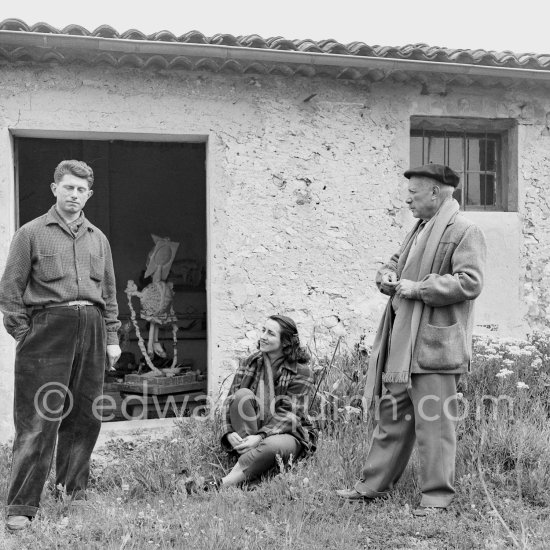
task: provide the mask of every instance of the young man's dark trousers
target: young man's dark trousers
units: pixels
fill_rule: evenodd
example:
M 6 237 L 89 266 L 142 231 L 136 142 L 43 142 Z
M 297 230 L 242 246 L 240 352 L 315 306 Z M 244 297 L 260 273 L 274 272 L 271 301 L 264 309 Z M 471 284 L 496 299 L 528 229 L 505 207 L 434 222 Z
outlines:
M 7 515 L 34 516 L 38 509 L 41 494 L 50 470 L 57 439 L 56 468 L 56 485 L 61 484 L 69 495 L 76 495 L 85 490 L 88 483 L 90 458 L 102 424 L 93 401 L 101 396 L 106 357 L 106 332 L 103 314 L 97 306 L 62 306 L 36 310 L 31 317 L 30 330 L 18 344 L 16 353 L 14 407 L 15 437 L 8 500 Z

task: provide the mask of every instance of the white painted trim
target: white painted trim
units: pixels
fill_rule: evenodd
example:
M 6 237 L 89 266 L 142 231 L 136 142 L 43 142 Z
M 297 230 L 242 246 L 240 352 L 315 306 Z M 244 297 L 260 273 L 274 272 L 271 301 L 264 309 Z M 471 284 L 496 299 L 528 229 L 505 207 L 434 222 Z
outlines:
M 214 388 L 214 375 L 212 366 L 213 364 L 213 327 L 215 326 L 213 322 L 214 310 L 212 306 L 213 300 L 212 276 L 213 272 L 214 254 L 215 247 L 213 245 L 213 222 L 214 218 L 213 211 L 213 198 L 212 187 L 213 174 L 215 173 L 214 166 L 213 140 L 208 139 L 206 143 L 206 156 L 205 160 L 206 182 L 206 256 L 206 279 L 205 283 L 206 289 L 207 315 L 207 391 L 208 395 L 212 395 Z
M 52 139 L 70 139 L 107 141 L 112 140 L 140 141 L 161 142 L 186 142 L 203 143 L 207 142 L 208 134 L 169 134 L 156 130 L 149 132 L 115 131 L 66 130 L 62 129 L 43 129 L 18 127 L 9 129 L 10 133 L 16 137 L 22 137 Z

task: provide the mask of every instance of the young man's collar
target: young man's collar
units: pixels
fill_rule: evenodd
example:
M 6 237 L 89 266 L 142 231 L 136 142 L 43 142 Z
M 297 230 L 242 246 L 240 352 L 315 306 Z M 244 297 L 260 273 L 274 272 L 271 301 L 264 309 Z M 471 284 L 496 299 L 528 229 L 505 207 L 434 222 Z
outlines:
M 68 227 L 75 224 L 82 225 L 82 227 L 90 229 L 89 222 L 85 216 L 83 211 L 81 211 L 78 218 L 72 222 L 67 222 L 59 213 L 54 204 L 47 213 L 46 218 L 46 225 L 55 224 Z

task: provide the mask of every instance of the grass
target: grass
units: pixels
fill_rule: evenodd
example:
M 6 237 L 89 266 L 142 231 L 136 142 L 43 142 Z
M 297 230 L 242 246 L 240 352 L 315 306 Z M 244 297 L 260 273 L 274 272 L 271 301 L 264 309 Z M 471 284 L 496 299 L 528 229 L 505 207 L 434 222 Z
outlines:
M 270 477 L 256 487 L 188 495 L 186 487 L 212 472 L 221 473 L 232 465 L 218 447 L 217 423 L 212 419 L 181 419 L 170 436 L 152 439 L 142 434 L 131 441 L 113 440 L 95 454 L 90 485 L 90 503 L 87 509 L 71 509 L 45 492 L 40 513 L 27 532 L 6 535 L 0 542 L 1 549 L 110 549 L 125 550 L 150 548 L 243 549 L 450 549 L 548 548 L 547 535 L 550 524 L 550 427 L 548 421 L 548 389 L 545 385 L 550 368 L 545 338 L 534 336 L 527 342 L 481 339 L 476 342 L 474 372 L 464 380 L 461 390 L 471 407 L 458 424 L 457 495 L 448 513 L 420 520 L 409 514 L 420 498 L 417 482 L 418 463 L 415 455 L 393 495 L 368 504 L 343 502 L 334 497 L 334 489 L 352 485 L 366 455 L 372 422 L 361 410 L 358 397 L 364 382 L 367 352 L 359 347 L 340 353 L 320 389 L 325 411 L 331 419 L 325 421 L 316 455 Z M 3 445 L 0 449 L 0 498 L 5 501 L 11 450 Z M 501 402 L 494 417 L 495 405 L 483 399 L 483 395 L 509 395 L 512 405 Z M 322 372 L 327 360 L 316 360 L 317 372 Z M 495 376 L 504 368 L 512 372 L 504 376 Z M 518 388 L 518 381 L 530 387 Z

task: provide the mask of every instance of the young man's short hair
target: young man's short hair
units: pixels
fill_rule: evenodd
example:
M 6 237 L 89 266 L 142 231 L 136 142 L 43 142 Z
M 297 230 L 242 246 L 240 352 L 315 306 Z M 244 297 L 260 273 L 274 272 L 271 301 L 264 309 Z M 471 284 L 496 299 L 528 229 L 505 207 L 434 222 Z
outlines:
M 60 182 L 64 175 L 69 174 L 86 179 L 90 188 L 92 187 L 94 180 L 94 176 L 92 168 L 83 161 L 75 160 L 64 160 L 59 163 L 54 172 L 54 180 L 56 184 Z

